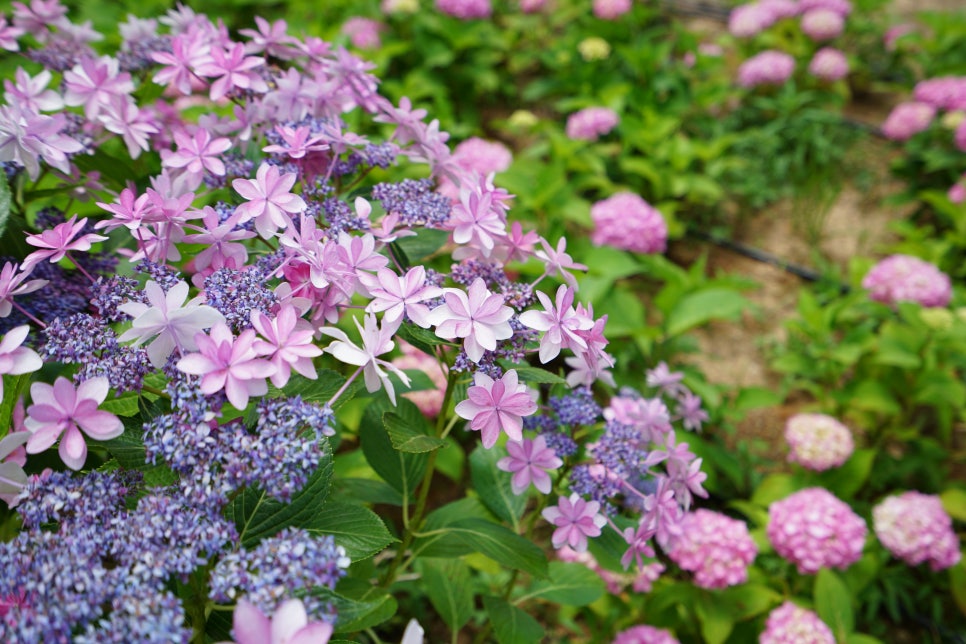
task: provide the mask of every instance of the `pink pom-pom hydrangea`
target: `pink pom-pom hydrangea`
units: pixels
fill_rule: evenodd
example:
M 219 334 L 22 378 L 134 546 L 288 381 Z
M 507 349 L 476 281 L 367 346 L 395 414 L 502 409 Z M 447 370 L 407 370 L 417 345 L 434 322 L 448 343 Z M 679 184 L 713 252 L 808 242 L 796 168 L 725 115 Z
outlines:
M 862 287 L 870 291 L 870 299 L 891 305 L 901 301 L 917 302 L 925 307 L 946 307 L 952 296 L 950 278 L 933 264 L 912 256 L 897 254 L 884 259 L 874 266 L 862 281 Z
M 831 82 L 839 80 L 847 76 L 849 69 L 847 58 L 843 52 L 835 48 L 825 47 L 816 52 L 811 61 L 808 68 L 808 72 L 813 76 L 822 80 Z
M 966 152 L 966 119 L 964 119 L 957 127 L 954 134 L 954 141 L 957 148 L 962 152 Z
M 767 536 L 779 555 L 795 564 L 801 574 L 813 574 L 824 567 L 846 569 L 861 557 L 867 531 L 866 523 L 850 509 L 848 505 L 823 488 L 806 488 L 770 505 Z
M 854 444 L 851 432 L 847 427 L 834 418 L 823 414 L 809 413 L 795 415 L 788 419 L 785 430 L 785 437 L 790 449 L 788 460 L 815 471 L 821 471 L 840 466 L 850 457 L 854 449 Z
M 594 15 L 599 19 L 608 20 L 615 20 L 630 11 L 632 7 L 632 0 L 594 0 L 592 6 Z
M 594 204 L 591 209 L 591 214 L 595 227 L 590 240 L 597 246 L 605 245 L 640 253 L 663 253 L 666 247 L 667 229 L 665 221 L 659 212 L 639 196 L 628 192 L 622 192 Z
M 487 18 L 492 14 L 492 8 L 490 0 L 436 0 L 436 8 L 441 12 L 454 17 L 464 20 Z
M 566 134 L 570 139 L 595 141 L 615 128 L 619 122 L 619 117 L 616 112 L 607 108 L 599 107 L 589 107 L 572 114 L 568 118 L 566 126 Z
M 377 21 L 361 17 L 351 17 L 343 24 L 342 33 L 349 37 L 351 44 L 358 49 L 378 49 L 381 45 L 380 33 L 383 29 L 383 25 Z
M 949 111 L 960 110 L 966 110 L 966 77 L 945 76 L 921 81 L 914 88 L 913 96 L 916 101 L 930 105 L 935 108 Z
M 765 84 L 780 85 L 785 83 L 794 71 L 795 61 L 793 57 L 786 53 L 775 50 L 766 50 L 750 58 L 742 63 L 737 72 L 739 85 L 749 88 Z
M 827 9 L 835 12 L 845 18 L 851 14 L 853 8 L 850 0 L 799 0 L 799 10 L 803 14 L 811 10 L 818 9 Z
M 679 640 L 674 637 L 669 631 L 646 625 L 638 625 L 625 630 L 617 634 L 611 644 L 679 644 Z
M 896 106 L 890 113 L 883 124 L 881 130 L 885 137 L 897 141 L 903 141 L 907 140 L 916 134 L 927 129 L 935 117 L 937 108 L 929 104 L 921 102 L 904 102 Z
M 909 491 L 897 496 L 889 497 L 874 507 L 872 513 L 874 530 L 881 543 L 895 556 L 912 566 L 928 561 L 933 571 L 946 569 L 958 563 L 961 557 L 959 541 L 953 529 L 951 519 L 943 507 L 939 497 L 914 491 Z
M 801 26 L 803 33 L 813 40 L 821 42 L 836 38 L 844 32 L 845 21 L 844 17 L 838 13 L 829 9 L 817 8 L 804 13 L 801 18 Z
M 737 585 L 746 581 L 748 567 L 754 560 L 757 554 L 757 547 L 750 535 L 745 523 L 722 514 L 704 509 L 699 509 L 686 515 L 681 523 L 682 535 L 676 540 L 668 553 L 669 557 L 681 568 L 694 573 L 694 582 L 699 587 L 711 589 Z
M 728 29 L 733 36 L 740 38 L 750 38 L 760 33 L 775 23 L 774 13 L 761 3 L 752 3 L 739 6 L 732 10 L 729 16 Z
M 459 144 L 454 148 L 452 158 L 462 169 L 475 171 L 482 175 L 502 172 L 508 169 L 512 163 L 513 156 L 510 150 L 500 142 L 490 141 L 477 137 L 472 137 Z
M 830 628 L 812 611 L 800 607 L 789 601 L 787 601 L 771 612 L 767 620 L 765 631 L 760 635 L 759 644 L 835 644 L 836 640 Z
M 964 173 L 957 182 L 952 185 L 947 192 L 947 196 L 952 203 L 959 204 L 966 202 L 966 173 Z
M 775 21 L 793 17 L 799 15 L 801 11 L 797 0 L 762 0 L 758 3 L 764 9 L 770 13 Z

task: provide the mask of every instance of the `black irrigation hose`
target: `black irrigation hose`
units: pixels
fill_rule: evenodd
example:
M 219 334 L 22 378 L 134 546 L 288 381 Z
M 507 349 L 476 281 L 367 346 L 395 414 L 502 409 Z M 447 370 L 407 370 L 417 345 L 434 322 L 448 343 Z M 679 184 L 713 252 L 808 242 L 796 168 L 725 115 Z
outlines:
M 778 268 L 809 282 L 818 282 L 824 278 L 821 274 L 809 268 L 789 262 L 773 254 L 727 238 L 722 236 L 695 229 L 689 226 L 686 231 L 686 236 L 710 243 L 749 258 Z

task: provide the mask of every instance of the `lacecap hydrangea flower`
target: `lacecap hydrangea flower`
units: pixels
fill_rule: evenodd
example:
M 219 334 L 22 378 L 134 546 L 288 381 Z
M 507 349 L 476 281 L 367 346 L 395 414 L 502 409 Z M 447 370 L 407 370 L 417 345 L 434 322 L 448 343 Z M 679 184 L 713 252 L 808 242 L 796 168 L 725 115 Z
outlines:
M 775 50 L 766 50 L 744 61 L 739 67 L 737 74 L 738 85 L 749 88 L 767 84 L 774 85 L 782 85 L 787 81 L 794 71 L 795 61 L 793 57 L 786 53 Z
M 566 133 L 569 139 L 595 141 L 615 128 L 619 122 L 619 116 L 613 110 L 602 107 L 589 107 L 572 114 L 568 118 L 566 125 Z
M 667 233 L 667 226 L 660 212 L 635 193 L 621 192 L 594 204 L 591 209 L 591 215 L 595 228 L 591 236 L 592 242 L 598 246 L 608 246 L 640 253 L 662 253 L 666 249 Z
M 872 509 L 874 532 L 882 544 L 895 556 L 913 567 L 927 561 L 933 571 L 944 570 L 958 563 L 961 557 L 959 541 L 953 529 L 951 519 L 943 507 L 939 497 L 914 491 L 909 491 L 900 495 L 888 497 Z
M 669 631 L 646 625 L 638 625 L 625 630 L 617 634 L 612 644 L 679 644 L 679 642 Z
M 812 611 L 800 607 L 789 601 L 787 601 L 772 611 L 767 619 L 765 631 L 760 635 L 759 644 L 835 644 L 835 638 L 830 628 Z
M 834 418 L 823 414 L 807 413 L 794 415 L 788 419 L 785 429 L 785 438 L 790 450 L 788 460 L 815 471 L 821 471 L 840 466 L 850 457 L 854 449 L 854 443 L 850 429 Z
M 909 301 L 916 302 L 926 307 L 944 307 L 948 305 L 952 295 L 950 278 L 933 264 L 909 255 L 896 254 L 882 260 L 872 268 L 862 281 L 862 287 L 870 291 L 870 299 L 891 305 L 901 301 Z
M 669 557 L 681 568 L 694 573 L 694 582 L 698 587 L 713 589 L 737 585 L 746 582 L 748 566 L 755 560 L 758 549 L 751 537 L 745 523 L 722 514 L 704 509 L 698 509 L 686 515 L 681 522 L 682 533 L 673 543 L 668 553 Z
M 861 557 L 867 532 L 866 524 L 848 505 L 823 488 L 816 487 L 802 490 L 770 505 L 767 536 L 779 555 L 795 564 L 800 574 L 813 574 L 824 567 L 846 569 Z

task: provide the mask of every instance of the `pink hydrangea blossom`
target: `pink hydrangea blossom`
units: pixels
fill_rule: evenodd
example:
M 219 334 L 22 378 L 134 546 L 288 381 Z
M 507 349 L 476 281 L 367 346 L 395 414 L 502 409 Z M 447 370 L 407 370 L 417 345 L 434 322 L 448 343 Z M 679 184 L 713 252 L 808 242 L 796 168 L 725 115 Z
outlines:
M 436 328 L 436 335 L 444 339 L 451 340 L 459 338 L 464 340 L 463 346 L 467 356 L 472 362 L 479 362 L 486 350 L 491 351 L 495 350 L 497 341 L 510 338 L 514 333 L 508 321 L 513 315 L 513 309 L 504 304 L 504 295 L 491 293 L 482 278 L 477 278 L 466 291 L 455 288 L 444 288 L 444 304 L 432 310 L 426 320 Z
M 844 17 L 848 17 L 851 13 L 853 9 L 851 2 L 848 0 L 799 0 L 799 11 L 802 13 L 816 9 L 827 9 L 835 12 Z
M 955 204 L 961 204 L 966 202 L 966 173 L 964 173 L 957 182 L 952 185 L 947 192 L 947 196 L 950 201 Z
M 899 495 L 888 497 L 873 508 L 872 515 L 875 534 L 886 549 L 909 565 L 915 566 L 927 561 L 933 571 L 943 570 L 957 564 L 961 557 L 960 543 L 952 524 L 951 518 L 945 510 L 939 497 L 914 491 L 909 491 Z
M 263 238 L 269 238 L 280 228 L 286 228 L 290 221 L 290 216 L 303 212 L 307 205 L 300 196 L 290 192 L 297 178 L 295 173 L 281 174 L 276 166 L 262 162 L 257 171 L 255 179 L 234 179 L 231 186 L 247 201 L 236 208 L 236 213 L 240 213 L 242 217 L 239 223 L 254 219 L 256 229 Z
M 210 98 L 214 101 L 220 100 L 235 88 L 262 93 L 267 91 L 268 87 L 264 80 L 253 70 L 265 64 L 265 59 L 257 56 L 246 56 L 245 47 L 243 43 L 235 43 L 227 49 L 215 45 L 209 52 L 209 57 L 197 67 L 195 71 L 198 75 L 215 79 L 210 88 Z
M 813 40 L 818 42 L 834 39 L 843 33 L 846 19 L 840 14 L 827 8 L 816 8 L 805 12 L 801 18 L 801 26 L 803 33 Z
M 808 71 L 811 75 L 822 80 L 831 82 L 839 80 L 847 76 L 849 71 L 848 61 L 844 53 L 837 49 L 826 47 L 816 52 L 809 64 Z
M 32 181 L 40 176 L 40 160 L 65 173 L 70 173 L 70 161 L 68 156 L 80 152 L 85 146 L 79 141 L 61 132 L 68 126 L 65 114 L 41 115 L 17 104 L 0 106 L 0 161 L 12 161 L 24 167 Z
M 775 21 L 783 19 L 795 17 L 801 13 L 800 6 L 798 0 L 760 0 L 758 4 L 765 10 L 771 13 Z
M 188 190 L 194 190 L 200 186 L 206 171 L 216 176 L 225 176 L 226 168 L 220 157 L 231 147 L 231 140 L 225 137 L 213 138 L 207 130 L 198 128 L 193 135 L 183 131 L 175 132 L 174 137 L 177 148 L 175 151 L 167 150 L 161 150 L 162 167 L 180 170 Z
M 135 89 L 129 73 L 119 71 L 119 61 L 115 58 L 108 56 L 97 58 L 84 57 L 71 70 L 65 71 L 63 76 L 64 88 L 64 103 L 69 106 L 84 106 L 85 116 L 89 119 L 95 119 L 103 108 L 112 102 L 115 97 L 125 97 Z
M 630 11 L 632 7 L 632 0 L 594 0 L 592 7 L 593 13 L 597 18 L 605 20 L 615 20 Z
M 966 76 L 944 76 L 920 81 L 914 88 L 913 96 L 916 101 L 930 105 L 935 108 L 949 111 L 966 110 Z
M 711 589 L 737 585 L 745 582 L 748 577 L 748 568 L 754 560 L 758 551 L 745 523 L 722 514 L 704 509 L 698 509 L 685 515 L 681 522 L 682 535 L 672 543 L 668 556 L 681 568 L 694 573 L 694 583 L 700 587 Z
M 404 314 L 414 323 L 424 328 L 429 326 L 428 318 L 430 311 L 423 302 L 443 295 L 443 290 L 426 282 L 425 268 L 421 265 L 410 268 L 403 277 L 386 268 L 380 268 L 375 276 L 368 274 L 361 274 L 359 278 L 372 299 L 366 309 L 369 312 L 384 312 L 383 321 L 390 322 L 402 321 Z
M 491 0 L 435 0 L 435 7 L 441 12 L 454 17 L 464 20 L 487 18 L 491 15 L 492 11 Z
M 545 9 L 549 3 L 549 0 L 519 0 L 519 7 L 522 12 L 528 14 L 533 13 L 537 13 Z
M 854 444 L 851 432 L 847 427 L 833 417 L 816 413 L 796 414 L 789 418 L 786 424 L 784 436 L 790 450 L 788 460 L 815 471 L 821 471 L 840 466 L 846 462 L 854 450 Z
M 12 310 L 14 296 L 28 293 L 38 290 L 47 284 L 48 280 L 37 279 L 26 281 L 31 271 L 29 270 L 18 271 L 18 263 L 5 262 L 3 267 L 0 271 L 0 318 L 9 316 Z
M 729 15 L 728 28 L 731 35 L 740 38 L 750 38 L 760 33 L 772 25 L 776 20 L 775 13 L 759 2 L 741 5 L 734 8 Z
M 602 107 L 589 107 L 572 114 L 568 117 L 566 125 L 566 133 L 569 138 L 579 140 L 595 141 L 615 128 L 619 122 L 619 116 L 615 111 Z
M 888 28 L 883 35 L 883 44 L 886 50 L 891 52 L 896 51 L 899 39 L 910 34 L 915 33 L 915 26 L 908 23 L 902 23 Z
M 760 635 L 759 644 L 835 644 L 836 640 L 831 630 L 818 616 L 815 612 L 802 608 L 789 601 L 787 601 L 772 611 L 767 618 L 765 631 Z
M 6 90 L 5 97 L 9 104 L 17 103 L 22 108 L 35 112 L 60 110 L 64 105 L 63 99 L 59 93 L 47 87 L 52 78 L 51 71 L 44 69 L 32 77 L 19 66 L 15 72 L 14 81 L 4 79 L 4 86 Z
M 869 290 L 871 299 L 890 305 L 902 301 L 917 302 L 925 307 L 944 307 L 948 305 L 952 295 L 950 278 L 933 264 L 912 256 L 897 254 L 883 259 L 871 269 L 862 282 L 862 287 Z
M 587 501 L 575 492 L 568 497 L 560 497 L 557 505 L 545 508 L 542 512 L 542 516 L 556 528 L 552 536 L 552 543 L 554 548 L 558 549 L 566 545 L 578 552 L 586 551 L 589 537 L 596 537 L 600 535 L 602 527 L 606 524 L 606 518 L 599 512 L 600 504 L 596 501 Z
M 19 45 L 17 39 L 26 33 L 24 29 L 10 24 L 7 20 L 6 16 L 0 16 L 0 48 L 10 51 L 19 51 Z
M 480 431 L 483 446 L 488 449 L 494 446 L 502 430 L 511 440 L 522 441 L 522 417 L 534 414 L 537 409 L 536 399 L 537 393 L 518 381 L 517 371 L 510 369 L 500 379 L 496 380 L 478 371 L 474 376 L 474 385 L 467 389 L 467 398 L 456 405 L 455 412 L 459 417 L 470 420 L 470 429 Z
M 669 631 L 646 625 L 638 625 L 617 633 L 611 644 L 679 644 L 679 640 L 672 635 Z
M 846 569 L 861 557 L 867 532 L 866 524 L 848 505 L 823 488 L 806 488 L 770 505 L 767 536 L 778 554 L 795 564 L 800 574 L 814 574 L 824 567 Z
M 522 324 L 543 333 L 540 339 L 539 360 L 544 364 L 558 356 L 562 348 L 571 349 L 575 352 L 588 349 L 585 340 L 579 335 L 579 331 L 587 331 L 593 327 L 594 322 L 591 318 L 580 314 L 573 308 L 574 289 L 562 284 L 558 289 L 554 303 L 542 290 L 535 292 L 545 311 L 529 310 L 519 315 L 519 319 Z
M 402 355 L 393 360 L 393 364 L 400 369 L 414 369 L 428 375 L 436 389 L 406 392 L 403 396 L 412 401 L 426 417 L 434 418 L 439 415 L 444 400 L 447 381 L 446 375 L 443 371 L 438 360 L 406 342 L 400 341 L 399 345 Z
M 238 601 L 233 616 L 233 630 L 234 644 L 327 644 L 334 630 L 332 624 L 321 622 L 309 622 L 305 607 L 300 599 L 289 599 L 279 604 L 270 618 L 256 606 L 243 598 Z
M 518 495 L 524 493 L 531 483 L 536 489 L 544 494 L 549 494 L 552 486 L 552 480 L 547 472 L 559 468 L 564 462 L 556 456 L 555 451 L 547 446 L 544 436 L 540 435 L 533 439 L 525 438 L 521 441 L 510 441 L 506 444 L 510 455 L 498 460 L 497 467 L 502 470 L 513 473 L 511 480 L 511 487 L 514 493 Z
M 574 270 L 581 271 L 588 271 L 588 266 L 574 262 L 572 256 L 566 252 L 567 242 L 566 238 L 562 237 L 558 240 L 556 247 L 551 246 L 544 238 L 538 237 L 541 249 L 533 252 L 534 256 L 545 264 L 544 274 L 551 277 L 558 276 L 566 282 L 572 289 L 577 290 L 578 286 L 576 278 L 570 271 Z M 514 227 L 518 226 L 518 222 L 514 222 Z
M 29 325 L 22 325 L 9 330 L 0 342 L 0 400 L 3 400 L 3 389 L 2 374 L 17 375 L 35 372 L 42 368 L 43 362 L 38 354 L 31 348 L 22 346 L 30 330 Z
M 381 45 L 380 32 L 384 29 L 384 25 L 374 20 L 361 17 L 351 17 L 342 25 L 342 33 L 349 37 L 351 44 L 358 49 L 378 49 Z
M 743 87 L 750 88 L 762 85 L 782 85 L 791 77 L 795 67 L 795 60 L 791 55 L 777 50 L 766 50 L 744 61 L 739 67 L 737 73 L 737 83 Z
M 46 259 L 53 263 L 60 261 L 71 251 L 87 251 L 91 249 L 93 243 L 106 240 L 107 237 L 91 233 L 78 236 L 82 231 L 87 221 L 86 217 L 77 222 L 77 215 L 73 215 L 71 219 L 39 234 L 27 235 L 26 242 L 31 245 L 39 248 L 24 259 L 23 267 L 24 271 L 29 271 L 37 264 Z
M 35 454 L 44 451 L 60 438 L 59 455 L 67 466 L 75 470 L 81 469 L 86 461 L 87 448 L 83 433 L 97 440 L 107 440 L 119 436 L 123 431 L 123 424 L 116 415 L 96 409 L 105 400 L 110 388 L 107 377 L 96 377 L 85 381 L 76 387 L 66 378 L 58 377 L 52 386 L 38 381 L 31 385 L 31 397 L 33 404 L 28 407 L 24 427 L 32 433 L 26 444 L 26 453 Z
M 270 377 L 272 384 L 279 388 L 284 387 L 289 380 L 293 369 L 304 377 L 315 380 L 317 375 L 312 359 L 322 354 L 322 350 L 313 343 L 314 330 L 308 322 L 300 318 L 295 308 L 290 303 L 281 306 L 275 318 L 270 318 L 260 311 L 253 311 L 251 318 L 253 328 L 260 336 L 252 346 L 258 355 L 267 357 L 270 363 L 275 367 L 275 371 Z
M 896 106 L 890 113 L 881 127 L 882 134 L 889 139 L 897 141 L 903 141 L 907 140 L 916 134 L 925 130 L 929 127 L 936 115 L 936 108 L 926 103 L 920 102 L 904 102 Z
M 344 332 L 334 327 L 321 327 L 318 331 L 335 339 L 324 350 L 343 363 L 357 366 L 362 369 L 367 390 L 372 393 L 384 387 L 393 405 L 395 405 L 395 393 L 393 385 L 384 368 L 398 377 L 408 387 L 410 380 L 406 374 L 393 364 L 378 357 L 393 350 L 395 344 L 392 339 L 399 326 L 399 322 L 391 323 L 384 321 L 381 327 L 374 313 L 368 313 L 364 319 L 364 324 L 360 325 L 357 317 L 354 322 L 361 335 L 362 347 L 353 344 Z
M 504 144 L 494 141 L 490 141 L 477 137 L 472 137 L 462 142 L 455 147 L 450 158 L 450 162 L 460 169 L 468 173 L 475 173 L 481 176 L 485 176 L 506 171 L 512 163 L 513 159 L 512 153 Z M 459 198 L 459 188 L 452 180 L 444 176 L 441 181 L 438 191 L 454 200 Z
M 666 250 L 667 234 L 667 225 L 659 212 L 639 196 L 629 192 L 621 192 L 594 204 L 591 209 L 591 215 L 595 227 L 590 239 L 596 246 L 610 246 L 629 251 L 648 254 L 662 253 Z

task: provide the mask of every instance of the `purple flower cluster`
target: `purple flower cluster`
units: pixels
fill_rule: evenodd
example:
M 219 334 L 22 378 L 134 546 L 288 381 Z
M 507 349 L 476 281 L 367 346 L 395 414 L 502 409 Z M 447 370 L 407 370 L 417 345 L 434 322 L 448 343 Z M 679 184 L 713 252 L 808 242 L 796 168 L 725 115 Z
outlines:
M 683 518 L 680 525 L 681 533 L 668 552 L 668 556 L 682 569 L 693 572 L 695 584 L 703 588 L 722 588 L 743 583 L 747 580 L 747 570 L 756 557 L 758 550 L 748 531 L 746 524 L 719 513 L 699 508 Z
M 925 307 L 944 307 L 949 304 L 952 294 L 950 278 L 933 264 L 912 256 L 897 254 L 883 259 L 870 270 L 863 279 L 862 287 L 868 290 L 871 299 L 886 304 L 893 305 L 901 301 L 917 302 Z
M 785 438 L 790 450 L 788 460 L 815 471 L 821 471 L 840 466 L 851 456 L 854 446 L 852 435 L 849 429 L 836 419 L 823 414 L 808 413 L 791 416 L 786 423 Z
M 867 533 L 867 527 L 864 521 L 852 511 L 850 507 L 823 488 L 806 488 L 770 505 L 767 529 L 768 538 L 779 555 L 795 564 L 801 574 L 814 574 L 824 567 L 846 569 L 861 557 Z
M 836 640 L 831 630 L 818 616 L 815 612 L 802 608 L 789 601 L 787 601 L 770 613 L 766 622 L 766 627 L 759 640 L 759 644 L 835 644 Z
M 961 557 L 960 544 L 952 525 L 951 517 L 946 513 L 938 496 L 909 491 L 899 495 L 888 497 L 872 509 L 874 531 L 880 542 L 895 556 L 913 567 L 927 561 L 934 572 L 945 569 L 957 564 Z
M 609 246 L 638 253 L 651 254 L 665 252 L 668 232 L 666 223 L 660 213 L 638 195 L 627 192 L 622 192 L 594 204 L 590 211 L 595 226 L 590 240 L 597 246 Z

